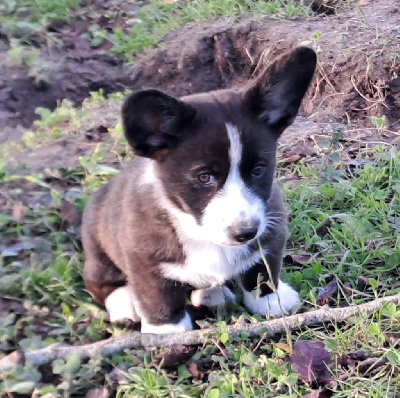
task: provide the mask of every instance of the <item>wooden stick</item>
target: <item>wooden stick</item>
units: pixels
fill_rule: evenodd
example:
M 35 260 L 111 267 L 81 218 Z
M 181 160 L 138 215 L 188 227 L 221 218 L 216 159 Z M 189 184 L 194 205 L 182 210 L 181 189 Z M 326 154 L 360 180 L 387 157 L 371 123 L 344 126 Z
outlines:
M 63 358 L 70 354 L 75 354 L 84 359 L 98 355 L 105 356 L 120 352 L 126 349 L 161 347 L 169 347 L 177 345 L 195 345 L 202 344 L 208 336 L 218 333 L 218 328 L 209 328 L 200 330 L 169 334 L 158 335 L 135 332 L 81 346 L 72 346 L 59 343 L 53 344 L 45 348 L 26 352 L 16 351 L 0 359 L 0 371 L 12 370 L 18 366 L 27 363 L 37 366 L 52 362 L 56 359 Z M 290 330 L 295 330 L 305 326 L 310 326 L 325 323 L 343 322 L 356 315 L 369 315 L 380 309 L 385 302 L 391 302 L 400 305 L 400 294 L 381 298 L 364 304 L 340 308 L 330 308 L 325 306 L 320 309 L 285 317 L 286 323 Z M 227 331 L 231 337 L 237 337 L 244 333 L 251 337 L 265 335 L 265 337 L 276 335 L 285 331 L 285 326 L 282 317 L 253 324 L 246 324 L 240 323 L 228 326 Z

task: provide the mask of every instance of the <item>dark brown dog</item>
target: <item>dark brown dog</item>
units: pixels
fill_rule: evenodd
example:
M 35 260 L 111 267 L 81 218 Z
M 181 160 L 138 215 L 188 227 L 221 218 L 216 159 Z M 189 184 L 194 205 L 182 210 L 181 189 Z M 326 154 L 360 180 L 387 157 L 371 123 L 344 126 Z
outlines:
M 316 63 L 316 54 L 309 48 L 299 47 L 277 59 L 249 86 L 241 90 L 223 90 L 176 99 L 155 90 L 137 92 L 128 97 L 123 107 L 123 123 L 126 137 L 137 156 L 120 174 L 94 194 L 85 210 L 83 220 L 83 241 L 86 257 L 84 276 L 86 286 L 96 302 L 106 306 L 112 321 L 128 318 L 142 322 L 142 332 L 161 333 L 193 329 L 193 322 L 185 307 L 189 292 L 194 305 L 218 306 L 235 297 L 223 284 L 234 277 L 242 289 L 244 306 L 252 312 L 263 315 L 281 315 L 277 293 L 286 312 L 299 302 L 298 293 L 279 279 L 287 234 L 287 217 L 280 192 L 274 180 L 276 142 L 286 127 L 293 122 L 313 75 Z M 267 283 L 269 276 L 259 250 L 259 241 L 270 267 L 277 294 Z

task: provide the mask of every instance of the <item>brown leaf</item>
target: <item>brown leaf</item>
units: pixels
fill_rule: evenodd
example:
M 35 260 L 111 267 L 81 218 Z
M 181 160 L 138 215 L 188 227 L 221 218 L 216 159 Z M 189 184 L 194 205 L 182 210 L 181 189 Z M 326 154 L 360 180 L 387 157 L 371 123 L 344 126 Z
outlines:
M 198 370 L 198 365 L 194 362 L 190 364 L 188 368 L 189 372 L 192 374 L 193 378 L 197 380 L 201 380 L 204 379 L 205 375 L 205 373 Z
M 66 229 L 70 227 L 76 227 L 80 224 L 81 217 L 75 206 L 70 202 L 62 198 L 61 203 L 60 209 L 61 225 Z
M 307 99 L 309 100 L 305 100 L 302 107 L 302 111 L 303 115 L 307 117 L 311 115 L 314 109 L 314 107 L 313 103 L 311 99 Z
M 156 364 L 160 364 L 165 368 L 175 366 L 187 362 L 193 355 L 193 349 L 187 346 L 182 345 L 178 345 L 170 348 L 165 349 L 162 353 L 159 354 L 154 357 Z
M 299 154 L 295 154 L 291 155 L 289 157 L 285 158 L 285 162 L 288 163 L 295 163 L 299 161 L 299 160 L 303 158 L 303 156 Z M 285 157 L 284 155 L 283 157 Z
M 88 130 L 85 135 L 86 138 L 91 141 L 96 142 L 102 141 L 102 135 L 107 133 L 109 132 L 108 128 L 102 125 L 101 125 L 94 128 Z
M 110 396 L 110 395 L 107 388 L 105 387 L 101 388 L 91 388 L 86 394 L 86 398 L 109 398 Z
M 307 264 L 308 264 L 309 260 L 311 259 L 311 255 L 309 254 L 293 254 L 291 256 L 293 263 L 297 263 L 302 265 Z
M 324 237 L 325 235 L 329 233 L 329 228 L 330 228 L 332 224 L 330 220 L 328 220 L 328 221 L 319 226 L 316 230 L 316 234 L 320 237 Z
M 364 360 L 360 363 L 359 364 L 358 371 L 365 376 L 373 376 L 375 371 L 382 368 L 382 367 L 388 363 L 388 358 L 371 357 Z
M 334 279 L 324 286 L 319 288 L 317 298 L 317 305 L 323 306 L 324 305 L 328 304 L 330 299 L 333 295 L 337 293 L 338 289 L 337 281 L 335 277 Z
M 18 222 L 23 222 L 25 218 L 26 212 L 24 208 L 21 203 L 16 203 L 13 208 L 12 213 L 12 217 Z
M 282 154 L 282 157 L 287 158 L 288 158 L 293 155 L 298 155 L 302 157 L 311 156 L 317 155 L 315 150 L 312 146 L 311 144 L 308 144 L 303 141 L 300 141 L 300 142 L 296 144 L 289 147 L 285 148 Z
M 391 345 L 395 347 L 399 347 L 400 345 L 400 337 L 398 335 L 390 336 L 389 336 L 385 334 L 385 341 Z
M 290 354 L 292 351 L 291 346 L 285 343 L 281 343 L 279 342 L 275 344 L 275 346 L 288 354 Z
M 24 198 L 24 204 L 25 202 L 28 207 L 35 207 L 36 205 L 40 205 L 44 207 L 49 207 L 53 200 L 53 199 L 50 193 L 44 193 L 38 192 L 40 193 L 29 193 L 34 196 L 28 196 Z
M 369 287 L 371 286 L 369 279 L 362 276 L 360 276 L 357 281 L 357 288 L 360 290 L 364 290 Z
M 300 379 L 306 382 L 311 383 L 311 382 L 326 383 L 332 379 L 332 375 L 329 371 L 329 367 L 333 362 L 331 356 L 326 350 L 323 342 L 300 340 L 294 344 L 293 351 L 290 357 L 291 365 L 293 371 L 298 373 Z
M 303 396 L 302 398 L 328 398 L 332 396 L 333 394 L 333 392 L 324 388 L 319 390 L 314 390 L 311 392 Z
M 343 292 L 346 297 L 350 297 L 354 295 L 354 292 L 350 283 L 351 282 L 345 282 L 342 289 Z
M 111 19 L 104 15 L 101 15 L 97 20 L 96 24 L 100 26 L 102 28 L 106 27 L 109 24 L 110 20 Z
M 303 396 L 303 398 L 320 398 L 320 390 L 315 390 Z
M 4 317 L 10 314 L 10 313 L 19 314 L 25 314 L 26 310 L 21 302 L 16 300 L 11 299 L 3 298 L 0 297 L 0 317 Z
M 351 353 L 345 354 L 342 355 L 339 360 L 339 365 L 344 368 L 354 368 L 360 361 L 364 361 L 367 357 L 366 353 L 363 351 L 356 351 Z
M 35 248 L 36 246 L 34 242 L 30 240 L 23 242 L 18 242 L 9 246 L 0 246 L 1 254 L 1 256 L 6 257 L 11 257 L 20 255 L 24 250 L 31 250 Z
M 128 381 L 128 377 L 127 379 L 126 374 L 128 372 L 129 368 L 128 364 L 124 363 L 121 364 L 116 366 L 109 374 L 110 379 L 112 382 L 117 384 Z

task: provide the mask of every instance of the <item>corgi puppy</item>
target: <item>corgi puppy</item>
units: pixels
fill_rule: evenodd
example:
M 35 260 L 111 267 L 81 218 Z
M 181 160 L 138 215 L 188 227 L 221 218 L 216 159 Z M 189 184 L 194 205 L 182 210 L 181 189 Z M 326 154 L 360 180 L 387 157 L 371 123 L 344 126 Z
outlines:
M 124 133 L 136 156 L 122 171 L 92 196 L 83 214 L 82 239 L 85 253 L 84 278 L 86 287 L 96 302 L 106 307 L 112 322 L 127 318 L 141 323 L 142 333 L 171 333 L 190 330 L 195 326 L 187 303 L 190 296 L 193 305 L 215 307 L 235 299 L 225 282 L 235 279 L 242 292 L 243 304 L 251 313 L 278 316 L 290 311 L 299 301 L 299 296 L 289 285 L 280 280 L 283 253 L 286 245 L 288 220 L 282 196 L 274 178 L 277 139 L 294 120 L 313 76 L 316 65 L 316 54 L 311 48 L 299 47 L 276 59 L 253 81 L 242 89 L 228 89 L 188 96 L 178 99 L 156 90 L 138 91 L 127 98 L 122 109 Z M 260 247 L 269 265 L 269 273 L 261 256 Z

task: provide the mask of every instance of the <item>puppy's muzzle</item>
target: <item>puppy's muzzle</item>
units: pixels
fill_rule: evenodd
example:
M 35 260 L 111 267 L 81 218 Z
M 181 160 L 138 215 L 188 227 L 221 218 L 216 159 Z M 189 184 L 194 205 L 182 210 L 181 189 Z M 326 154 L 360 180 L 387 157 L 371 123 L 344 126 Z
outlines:
M 230 239 L 235 242 L 243 244 L 255 238 L 258 232 L 260 224 L 259 220 L 252 220 L 244 222 L 239 222 L 229 227 L 228 228 L 228 234 Z

